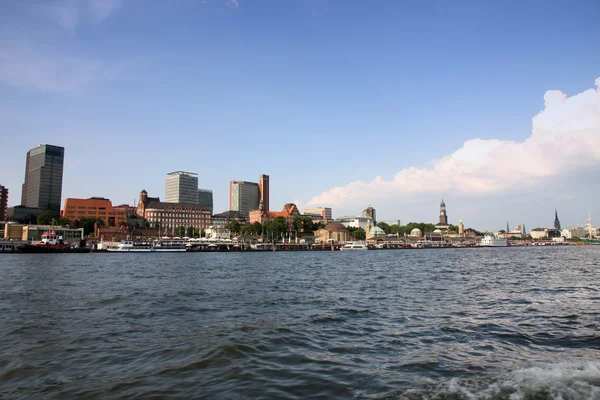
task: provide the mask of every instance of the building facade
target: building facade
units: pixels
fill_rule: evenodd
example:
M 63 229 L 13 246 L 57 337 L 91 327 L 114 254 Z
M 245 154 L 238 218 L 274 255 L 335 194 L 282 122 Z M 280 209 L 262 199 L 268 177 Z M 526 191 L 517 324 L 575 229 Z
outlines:
M 269 175 L 261 174 L 259 177 L 258 189 L 259 191 L 259 203 L 262 203 L 264 211 L 270 211 L 269 204 Z
M 230 210 L 238 211 L 248 218 L 251 210 L 257 210 L 259 205 L 259 185 L 256 183 L 244 181 L 230 181 Z
M 66 198 L 61 215 L 62 218 L 68 219 L 71 224 L 82 218 L 94 218 L 102 220 L 105 226 L 118 226 L 127 221 L 127 215 L 124 209 L 113 208 L 112 202 L 108 199 L 97 197 L 93 197 L 88 199 Z
M 0 185 L 0 221 L 6 221 L 7 217 L 8 199 L 8 188 L 4 187 L 5 186 Z
M 376 225 L 377 224 L 376 215 L 376 209 L 369 205 L 364 211 L 363 209 L 363 216 L 371 219 L 373 223 L 373 225 Z
M 317 207 L 315 208 L 305 209 L 303 214 L 311 216 L 316 215 L 320 216 L 324 221 L 328 221 L 332 219 L 332 209 L 327 207 Z
M 254 210 L 250 212 L 249 223 L 252 224 L 255 222 L 259 222 L 261 225 L 265 222 L 272 221 L 279 217 L 283 217 L 291 228 L 292 224 L 292 220 L 294 216 L 299 216 L 301 215 L 296 205 L 292 203 L 287 203 L 289 204 L 285 204 L 281 212 L 266 211 L 261 209 Z
M 22 188 L 21 205 L 31 208 L 37 208 L 43 210 L 49 210 L 58 215 L 60 214 L 64 160 L 64 147 L 49 145 L 44 145 L 40 145 L 28 151 L 26 161 L 25 179 Z
M 229 239 L 231 238 L 231 234 L 230 230 L 220 226 L 214 226 L 214 225 L 205 229 L 205 237 L 209 239 L 224 240 Z
M 140 194 L 137 211 L 137 215 L 148 221 L 151 227 L 159 227 L 162 231 L 167 233 L 180 227 L 187 228 L 192 227 L 197 230 L 207 229 L 212 223 L 212 213 L 195 202 L 191 203 L 180 203 L 160 202 L 158 198 L 150 198 L 144 189 Z
M 165 190 L 165 201 L 168 203 L 198 203 L 198 175 L 195 173 L 180 171 L 176 171 L 167 174 Z
M 221 213 L 212 215 L 212 222 L 213 226 L 219 227 L 223 227 L 233 220 L 238 221 L 241 226 L 245 225 L 247 221 L 247 217 L 242 214 L 238 211 L 231 210 Z
M 315 242 L 318 243 L 328 242 L 341 243 L 351 240 L 350 235 L 348 230 L 345 226 L 340 223 L 332 222 L 325 227 L 314 232 Z
M 370 217 L 360 216 L 345 216 L 341 217 L 335 218 L 335 222 L 338 222 L 342 224 L 346 227 L 362 228 L 366 233 L 367 227 L 370 224 L 372 227 L 374 225 L 373 221 Z
M 7 215 L 6 220 L 15 222 L 33 224 L 37 223 L 37 218 L 44 210 L 37 208 L 26 207 L 21 205 L 7 208 Z
M 204 189 L 198 189 L 198 196 L 197 203 L 205 209 L 209 209 L 212 214 L 213 210 L 213 192 L 212 190 Z

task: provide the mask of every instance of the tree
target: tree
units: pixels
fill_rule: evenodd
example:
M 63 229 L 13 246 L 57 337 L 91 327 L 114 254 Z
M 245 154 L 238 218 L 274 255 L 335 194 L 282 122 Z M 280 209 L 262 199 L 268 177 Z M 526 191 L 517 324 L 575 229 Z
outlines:
M 125 221 L 120 221 L 119 226 L 127 226 L 127 222 Z
M 355 240 L 365 240 L 366 238 L 366 233 L 364 229 L 362 228 L 354 228 L 352 232 L 351 231 L 351 235 L 354 239 Z
M 41 213 L 37 218 L 37 223 L 40 225 L 50 225 L 54 223 L 55 223 L 58 218 L 58 216 L 54 213 L 52 211 L 46 210 Z
M 182 226 L 179 227 L 175 229 L 175 233 L 176 235 L 182 237 L 180 236 L 185 236 L 186 228 Z
M 61 226 L 65 226 L 67 227 L 71 225 L 71 223 L 69 219 L 65 218 L 59 218 L 57 222 L 57 224 Z
M 263 229 L 262 225 L 258 222 L 256 220 L 251 226 L 251 232 L 256 235 L 261 235 L 263 231 Z
M 115 225 L 115 218 L 113 217 L 109 217 L 108 222 L 108 226 L 110 226 L 114 227 Z
M 304 216 L 302 220 L 303 228 L 303 232 L 307 233 L 311 233 L 314 231 L 313 226 L 313 222 L 311 217 L 307 216 Z
M 233 233 L 238 234 L 240 231 L 240 225 L 238 220 L 234 219 L 227 224 L 228 229 Z
M 384 222 L 380 222 L 375 225 L 380 228 L 387 234 L 391 233 L 390 232 L 390 225 Z
M 77 228 L 83 228 L 84 230 L 84 235 L 89 235 L 94 232 L 95 225 L 100 226 L 104 226 L 104 222 L 102 219 L 98 219 L 89 217 L 84 217 L 74 222 Z

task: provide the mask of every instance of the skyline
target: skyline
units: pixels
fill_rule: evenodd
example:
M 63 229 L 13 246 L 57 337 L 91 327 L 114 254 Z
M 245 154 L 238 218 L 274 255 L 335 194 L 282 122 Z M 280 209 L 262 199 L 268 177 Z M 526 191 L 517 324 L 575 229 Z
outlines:
M 334 216 L 359 214 L 369 203 L 376 208 L 380 220 L 435 221 L 441 197 L 446 201 L 451 224 L 463 220 L 468 227 L 502 229 L 506 223 L 550 227 L 557 208 L 564 226 L 583 225 L 599 194 L 593 186 L 600 162 L 600 54 L 593 51 L 600 29 L 595 22 L 600 6 L 591 1 L 574 5 L 535 2 L 488 5 L 467 2 L 459 5 L 410 2 L 380 5 L 329 1 L 271 2 L 226 1 L 141 5 L 140 1 L 24 2 L 8 0 L 0 19 L 0 112 L 8 136 L 6 158 L 0 169 L 0 184 L 9 188 L 9 206 L 19 205 L 27 151 L 41 142 L 65 147 L 63 198 L 109 197 L 114 204 L 131 203 L 143 189 L 163 199 L 165 174 L 177 170 L 198 172 L 200 187 L 213 190 L 215 214 L 228 208 L 230 180 L 253 180 L 263 172 L 271 176 L 271 209 L 278 210 L 287 202 L 295 202 L 301 210 L 313 205 L 332 207 Z

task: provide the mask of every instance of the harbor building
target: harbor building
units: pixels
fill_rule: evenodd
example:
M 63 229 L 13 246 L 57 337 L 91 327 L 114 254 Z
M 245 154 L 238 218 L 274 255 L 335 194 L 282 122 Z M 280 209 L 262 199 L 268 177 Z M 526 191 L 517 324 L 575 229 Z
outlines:
M 326 223 L 327 221 L 332 220 L 332 209 L 327 207 L 314 207 L 316 208 L 305 209 L 304 211 L 304 215 L 313 216 L 320 216 L 322 220 Z
M 247 218 L 238 211 L 231 210 L 220 213 L 212 215 L 212 222 L 213 226 L 220 227 L 225 227 L 229 223 L 234 220 L 238 221 L 241 226 L 246 225 Z
M 238 211 L 248 217 L 251 210 L 257 210 L 259 205 L 259 186 L 257 183 L 245 181 L 230 181 L 230 210 Z
M 213 210 L 213 192 L 212 190 L 204 189 L 198 189 L 198 196 L 197 203 L 204 209 L 209 210 L 212 214 Z
M 21 241 L 25 241 L 29 242 L 34 241 L 39 241 L 43 233 L 53 232 L 59 235 L 68 243 L 78 244 L 80 240 L 84 240 L 84 228 L 79 228 L 73 229 L 66 227 L 46 225 L 18 224 L 19 223 L 8 223 L 5 225 L 4 236 L 4 240 Z
M 370 223 L 372 227 L 374 225 L 373 221 L 370 217 L 360 216 L 343 216 L 335 219 L 334 221 L 340 223 L 346 227 L 362 228 L 366 233 L 367 225 Z
M 87 198 L 89 199 L 68 198 L 65 200 L 64 207 L 61 213 L 61 217 L 69 220 L 70 225 L 83 218 L 93 218 L 102 220 L 105 226 L 118 226 L 127 221 L 127 215 L 124 209 L 113 208 L 112 203 L 109 199 L 98 197 Z
M 166 180 L 165 201 L 168 203 L 198 203 L 198 175 L 195 173 L 180 171 L 176 171 L 167 174 Z
M 21 205 L 30 208 L 53 211 L 57 216 L 60 214 L 64 159 L 64 147 L 45 144 L 41 144 L 36 147 L 28 151 L 26 159 L 25 179 L 22 188 Z
M 255 222 L 259 222 L 261 224 L 268 221 L 272 221 L 279 217 L 283 217 L 291 227 L 293 217 L 296 216 L 301 216 L 301 215 L 296 205 L 292 203 L 285 204 L 281 212 L 266 211 L 262 208 L 262 202 L 259 206 L 259 209 L 250 211 L 249 222 L 251 225 Z
M 155 198 L 149 197 L 147 191 L 141 190 L 137 210 L 137 215 L 147 220 L 151 227 L 157 227 L 166 232 L 181 227 L 188 228 L 192 227 L 197 230 L 207 229 L 211 224 L 212 213 L 195 202 L 187 203 L 182 203 L 160 202 L 160 198 Z
M 0 221 L 6 221 L 7 219 L 8 197 L 8 188 L 4 187 L 5 186 L 0 185 Z
M 350 241 L 351 239 L 349 231 L 343 224 L 337 222 L 333 222 L 326 225 L 325 227 L 314 232 L 315 242 L 318 243 L 329 242 L 340 243 Z
M 262 202 L 264 211 L 270 211 L 269 204 L 269 175 L 261 174 L 259 177 L 258 189 L 259 191 L 259 203 Z
M 371 219 L 373 223 L 373 225 L 376 225 L 377 224 L 376 215 L 376 210 L 370 205 L 364 210 L 363 211 L 363 216 Z

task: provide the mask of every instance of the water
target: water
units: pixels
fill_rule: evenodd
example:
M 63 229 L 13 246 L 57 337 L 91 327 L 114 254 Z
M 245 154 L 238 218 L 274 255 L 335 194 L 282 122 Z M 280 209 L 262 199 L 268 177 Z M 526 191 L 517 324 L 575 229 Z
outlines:
M 600 247 L 412 250 L 355 252 L 294 252 L 257 253 L 0 255 L 0 398 L 84 398 L 88 399 L 177 398 L 299 398 L 518 399 L 600 399 Z

